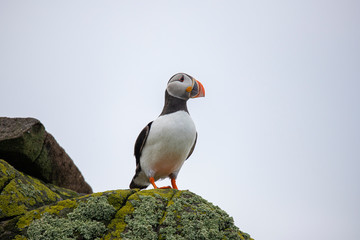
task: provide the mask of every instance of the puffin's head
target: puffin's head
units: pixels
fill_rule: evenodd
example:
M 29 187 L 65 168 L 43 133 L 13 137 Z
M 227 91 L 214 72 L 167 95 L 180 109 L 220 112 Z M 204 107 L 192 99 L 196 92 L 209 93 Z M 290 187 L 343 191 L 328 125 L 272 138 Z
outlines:
M 180 99 L 187 100 L 190 98 L 204 97 L 205 95 L 205 90 L 202 84 L 197 80 L 191 76 L 187 74 L 183 73 L 178 73 L 173 76 L 170 79 L 167 85 L 167 90 L 168 94 L 172 96 Z

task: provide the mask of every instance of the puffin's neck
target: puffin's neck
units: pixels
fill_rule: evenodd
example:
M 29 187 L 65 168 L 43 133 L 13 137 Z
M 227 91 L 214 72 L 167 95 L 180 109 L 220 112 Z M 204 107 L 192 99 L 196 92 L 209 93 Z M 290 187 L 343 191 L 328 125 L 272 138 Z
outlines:
M 168 94 L 167 90 L 165 90 L 165 103 L 162 111 L 160 115 L 160 116 L 176 112 L 176 111 L 180 111 L 182 110 L 187 112 L 188 113 L 189 113 L 187 107 L 187 100 L 180 99 L 172 96 Z

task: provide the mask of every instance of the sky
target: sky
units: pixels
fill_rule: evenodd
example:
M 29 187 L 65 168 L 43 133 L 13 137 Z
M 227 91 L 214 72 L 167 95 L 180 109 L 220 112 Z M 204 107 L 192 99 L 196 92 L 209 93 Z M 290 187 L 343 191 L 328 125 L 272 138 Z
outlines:
M 344 239 L 360 239 L 360 107 L 360 2 L 354 0 L 234 1 L 46 1 L 0 0 L 0 116 L 13 117 L 33 117 L 39 119 L 71 157 L 95 192 L 118 189 L 127 189 L 135 172 L 134 143 L 143 127 L 158 116 L 162 109 L 167 81 L 174 73 L 185 72 L 203 83 L 207 97 L 189 100 L 188 108 L 198 130 L 198 139 L 194 154 L 184 163 L 177 180 L 179 189 L 188 189 L 220 207 L 233 217 L 236 225 L 257 240 Z M 160 186 L 170 185 L 169 179 L 156 183 Z

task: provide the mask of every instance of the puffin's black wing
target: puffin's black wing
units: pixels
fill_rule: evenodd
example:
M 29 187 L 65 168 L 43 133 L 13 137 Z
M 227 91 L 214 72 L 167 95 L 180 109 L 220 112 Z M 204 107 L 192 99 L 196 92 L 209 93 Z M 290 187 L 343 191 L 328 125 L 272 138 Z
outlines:
M 139 175 L 141 171 L 140 160 L 142 150 L 145 144 L 151 128 L 152 122 L 150 122 L 140 133 L 135 143 L 134 149 L 134 153 L 136 160 L 136 169 L 135 174 L 130 184 L 130 188 L 132 189 L 134 188 L 138 188 L 142 189 L 148 187 L 146 186 L 142 186 L 135 184 L 134 179 Z
M 193 145 L 186 159 L 186 160 L 190 157 L 193 152 L 194 151 L 197 140 L 197 137 L 198 135 L 196 131 L 196 137 Z
M 145 144 L 150 131 L 151 126 L 153 122 L 149 122 L 146 127 L 142 130 L 137 138 L 136 142 L 135 143 L 134 149 L 134 153 L 136 160 L 136 162 L 137 168 L 140 163 L 140 158 L 142 150 Z

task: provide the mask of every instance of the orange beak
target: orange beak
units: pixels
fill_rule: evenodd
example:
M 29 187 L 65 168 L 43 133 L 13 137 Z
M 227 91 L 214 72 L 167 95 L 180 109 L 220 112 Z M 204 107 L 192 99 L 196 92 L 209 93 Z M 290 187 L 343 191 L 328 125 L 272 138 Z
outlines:
M 194 85 L 190 94 L 190 97 L 193 98 L 201 97 L 205 97 L 205 90 L 202 84 L 198 80 L 194 79 L 193 78 L 194 84 Z

